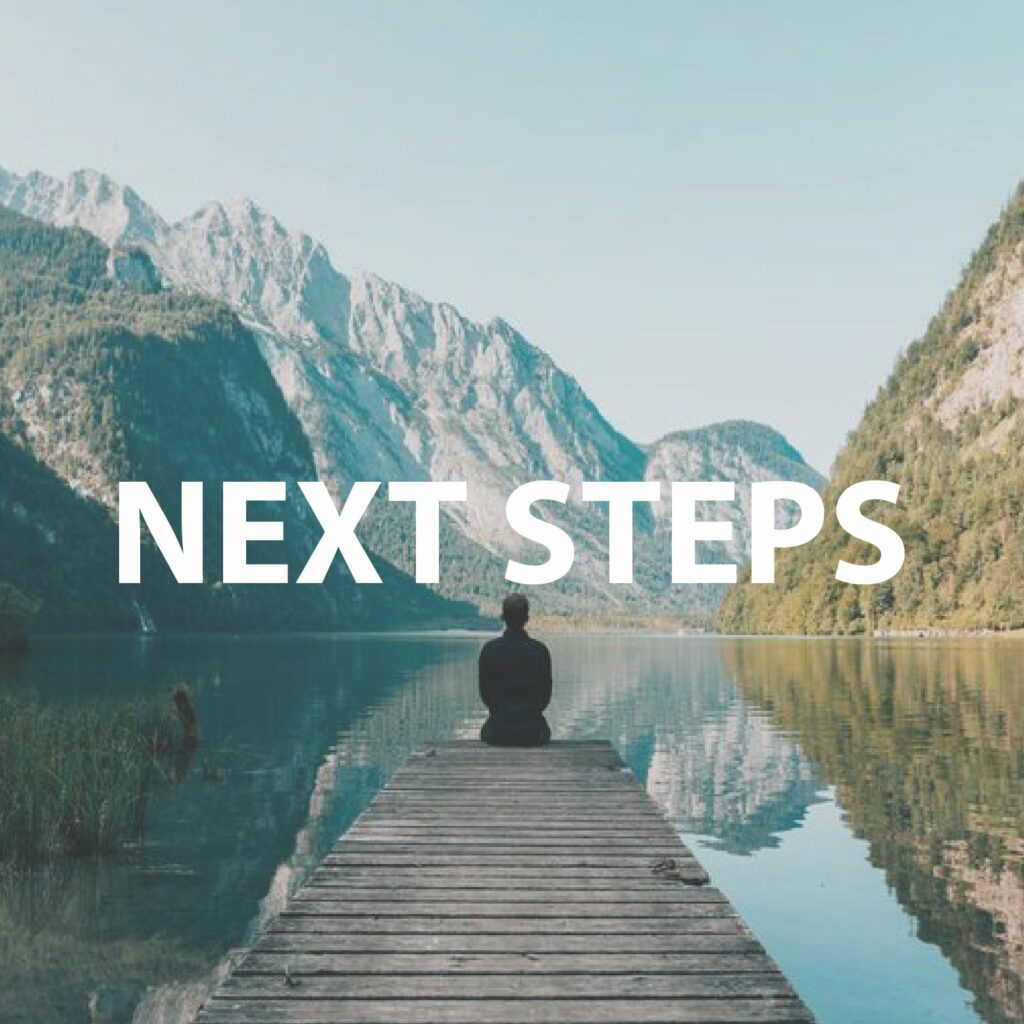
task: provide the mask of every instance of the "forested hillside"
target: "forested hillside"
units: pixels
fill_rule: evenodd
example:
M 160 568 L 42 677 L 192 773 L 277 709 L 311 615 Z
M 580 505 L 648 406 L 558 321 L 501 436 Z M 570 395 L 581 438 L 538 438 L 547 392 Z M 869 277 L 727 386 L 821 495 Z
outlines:
M 226 629 L 394 625 L 446 619 L 465 610 L 420 587 L 376 557 L 386 587 L 356 587 L 339 559 L 323 587 L 224 586 L 218 582 L 221 558 L 220 484 L 226 480 L 285 480 L 292 500 L 262 513 L 286 521 L 283 545 L 253 545 L 253 560 L 288 562 L 293 580 L 319 538 L 320 529 L 298 494 L 296 481 L 316 479 L 310 447 L 268 370 L 251 332 L 220 302 L 161 289 L 144 253 L 114 252 L 83 230 L 53 228 L 0 208 L 0 548 L 0 578 L 39 603 L 38 624 L 51 629 L 140 627 Z M 206 484 L 205 547 L 208 585 L 178 586 L 152 547 L 146 550 L 140 587 L 119 586 L 114 512 L 119 480 L 147 480 L 172 522 L 178 522 L 181 481 L 198 479 Z
M 862 633 L 880 629 L 925 628 L 1016 628 L 1024 626 L 1024 421 L 1024 186 L 1020 187 L 973 257 L 958 284 L 922 337 L 907 348 L 838 457 L 825 496 L 826 509 L 834 509 L 837 494 L 857 480 L 880 478 L 901 484 L 899 507 L 877 504 L 871 515 L 900 532 L 906 545 L 906 564 L 894 580 L 874 587 L 845 586 L 833 579 L 837 561 L 871 562 L 878 551 L 848 538 L 831 517 L 817 540 L 801 548 L 778 553 L 775 585 L 739 584 L 731 590 L 718 615 L 718 626 L 722 631 L 746 633 Z

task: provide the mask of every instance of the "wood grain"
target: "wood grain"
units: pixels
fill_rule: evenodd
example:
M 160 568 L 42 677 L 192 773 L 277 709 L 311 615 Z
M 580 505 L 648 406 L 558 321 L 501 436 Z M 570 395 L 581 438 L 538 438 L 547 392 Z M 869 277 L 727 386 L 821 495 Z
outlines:
M 436 742 L 415 752 L 235 966 L 198 1015 L 200 1024 L 711 1024 L 802 1024 L 814 1018 L 721 892 L 707 884 L 707 875 L 607 742 L 556 743 L 536 750 L 493 749 L 474 742 Z

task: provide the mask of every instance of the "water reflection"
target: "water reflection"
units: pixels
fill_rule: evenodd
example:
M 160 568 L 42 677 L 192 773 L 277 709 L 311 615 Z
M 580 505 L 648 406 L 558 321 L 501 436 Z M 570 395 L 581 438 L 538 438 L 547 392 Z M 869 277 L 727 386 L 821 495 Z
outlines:
M 194 689 L 202 723 L 202 748 L 190 776 L 155 805 L 146 846 L 114 865 L 64 865 L 31 878 L 0 881 L 0 1019 L 35 1024 L 94 1021 L 178 1024 L 188 1020 L 232 955 L 283 903 L 411 749 L 429 738 L 475 735 L 482 719 L 473 683 L 479 638 L 405 637 L 65 641 L 47 644 L 21 663 L 0 663 L 0 684 L 61 703 L 166 690 L 182 679 Z M 1017 1021 L 1022 971 L 1021 781 L 1024 776 L 1022 691 L 1012 678 L 1016 646 L 907 645 L 584 636 L 553 639 L 557 689 L 550 716 L 556 736 L 610 737 L 682 833 L 704 836 L 721 864 L 775 858 L 799 885 L 801 869 L 784 836 L 817 835 L 806 823 L 831 805 L 830 785 L 900 901 L 918 920 L 920 939 L 940 946 L 991 1022 Z M 914 989 L 937 980 L 893 975 L 889 1002 L 914 1007 Z M 892 902 L 876 873 L 856 883 L 864 906 Z M 830 978 L 834 1005 L 844 1004 L 843 984 L 866 999 L 862 979 Z M 953 980 L 945 1020 L 972 1020 Z M 834 841 L 858 857 L 857 840 L 839 823 Z M 874 942 L 893 923 L 876 914 Z M 786 964 L 785 936 L 770 951 Z M 800 916 L 805 910 L 791 900 L 783 912 Z M 769 902 L 765 921 L 784 910 Z M 899 933 L 892 942 L 920 943 Z
M 793 735 L 821 773 L 836 786 L 838 798 L 854 831 L 869 841 L 871 861 L 882 869 L 899 902 L 916 918 L 920 939 L 937 944 L 955 966 L 985 1019 L 998 1022 L 1024 1020 L 1024 682 L 1020 675 L 1022 649 L 1014 642 L 974 642 L 933 645 L 789 642 L 726 646 L 722 655 L 748 701 L 770 713 L 775 724 Z

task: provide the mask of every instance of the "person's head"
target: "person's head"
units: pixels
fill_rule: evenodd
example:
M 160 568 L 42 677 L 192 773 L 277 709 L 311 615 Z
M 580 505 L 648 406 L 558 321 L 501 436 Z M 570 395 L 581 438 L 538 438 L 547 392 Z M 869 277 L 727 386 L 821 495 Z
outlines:
M 529 602 L 523 594 L 517 593 L 512 593 L 505 598 L 502 605 L 501 618 L 509 629 L 523 629 L 529 618 Z

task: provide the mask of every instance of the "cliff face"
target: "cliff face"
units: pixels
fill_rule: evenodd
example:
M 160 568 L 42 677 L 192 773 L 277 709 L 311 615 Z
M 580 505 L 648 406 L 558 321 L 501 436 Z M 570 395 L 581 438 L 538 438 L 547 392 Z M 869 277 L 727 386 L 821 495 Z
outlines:
M 719 611 L 718 628 L 731 632 L 859 633 L 876 629 L 941 627 L 1014 628 L 1024 625 L 1024 460 L 1020 457 L 1024 434 L 1024 187 L 1019 189 L 968 264 L 960 282 L 922 337 L 907 348 L 837 459 L 825 496 L 826 508 L 833 508 L 839 492 L 857 480 L 880 478 L 901 484 L 899 507 L 880 506 L 871 514 L 900 532 L 907 550 L 905 566 L 893 581 L 867 588 L 840 584 L 832 578 L 838 558 L 868 563 L 878 556 L 876 550 L 849 539 L 830 518 L 818 539 L 802 548 L 779 553 L 776 585 L 737 585 Z
M 321 535 L 299 494 L 296 481 L 315 479 L 314 459 L 298 422 L 286 404 L 261 355 L 255 338 L 225 306 L 207 299 L 163 291 L 146 272 L 147 258 L 115 259 L 103 244 L 81 230 L 52 228 L 0 208 L 0 518 L 7 540 L 0 555 L 0 578 L 43 600 L 39 623 L 48 628 L 246 628 L 394 624 L 397 607 L 410 621 L 451 612 L 443 601 L 384 565 L 385 577 L 402 592 L 386 595 L 354 584 L 338 564 L 324 587 L 296 588 L 219 585 L 221 553 L 220 484 L 230 480 L 284 480 L 292 499 L 278 510 L 285 520 L 284 542 L 265 553 L 265 560 L 289 562 L 293 580 Z M 208 584 L 200 587 L 177 586 L 152 548 L 147 548 L 141 587 L 118 586 L 115 505 L 120 480 L 148 481 L 172 522 L 178 522 L 181 481 L 196 480 L 206 483 L 204 546 Z

